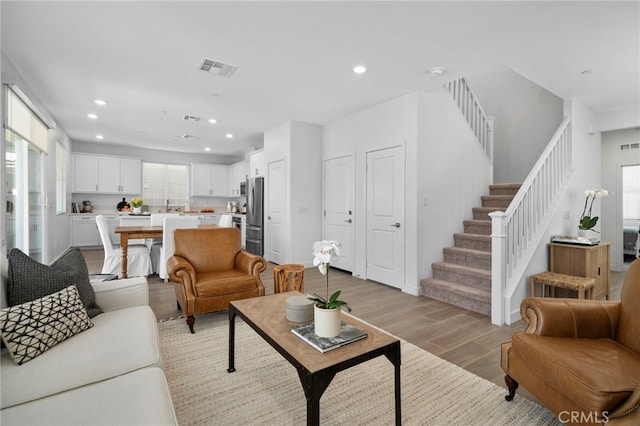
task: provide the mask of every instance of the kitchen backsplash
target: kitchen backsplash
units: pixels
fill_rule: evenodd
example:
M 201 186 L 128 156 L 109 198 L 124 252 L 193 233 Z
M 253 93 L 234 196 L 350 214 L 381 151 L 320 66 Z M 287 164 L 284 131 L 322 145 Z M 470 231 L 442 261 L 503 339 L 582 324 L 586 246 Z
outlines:
M 72 202 L 77 203 L 82 207 L 83 201 L 90 201 L 93 206 L 93 213 L 112 213 L 117 211 L 117 205 L 124 197 L 129 204 L 132 198 L 136 198 L 139 196 L 126 195 L 128 196 L 118 195 L 90 194 L 72 194 L 72 199 L 69 203 L 68 212 L 72 212 L 71 205 Z M 204 208 L 214 209 L 215 213 L 222 212 L 226 212 L 227 201 L 236 201 L 240 207 L 246 202 L 245 197 L 238 197 L 234 198 L 228 197 L 215 197 L 209 198 L 195 197 L 190 199 L 190 203 L 191 211 L 199 211 Z M 166 206 L 149 206 L 149 213 L 159 212 L 166 212 Z M 185 205 L 175 206 L 177 205 L 170 205 L 170 210 L 174 212 L 178 206 L 182 212 Z

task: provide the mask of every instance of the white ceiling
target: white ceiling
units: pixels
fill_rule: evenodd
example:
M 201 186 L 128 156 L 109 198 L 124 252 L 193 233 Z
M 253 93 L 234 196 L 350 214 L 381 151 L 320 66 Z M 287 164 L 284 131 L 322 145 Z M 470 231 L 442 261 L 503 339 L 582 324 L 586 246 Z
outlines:
M 173 151 L 203 153 L 208 145 L 215 154 L 240 155 L 263 145 L 263 132 L 287 120 L 326 124 L 364 108 L 404 94 L 432 88 L 454 78 L 505 65 L 562 98 L 576 98 L 598 112 L 640 105 L 640 2 L 514 2 L 214 2 L 144 1 L 140 2 L 54 1 L 1 1 L 1 50 L 53 117 L 74 141 L 98 142 L 94 135 L 104 134 L 103 143 Z M 230 78 L 209 74 L 197 69 L 204 56 L 240 67 Z M 427 71 L 434 66 L 445 67 L 445 74 L 436 78 Z M 364 63 L 369 71 L 363 75 L 354 75 L 352 67 Z M 203 117 L 198 123 L 183 121 L 183 114 Z M 101 108 L 92 102 L 100 97 L 109 103 Z M 98 120 L 87 119 L 87 113 L 98 113 Z M 211 116 L 219 121 L 213 126 L 206 121 Z M 232 141 L 224 137 L 228 131 L 236 135 Z M 195 139 L 183 140 L 183 134 L 195 135 Z M 580 74 L 588 68 L 592 74 Z

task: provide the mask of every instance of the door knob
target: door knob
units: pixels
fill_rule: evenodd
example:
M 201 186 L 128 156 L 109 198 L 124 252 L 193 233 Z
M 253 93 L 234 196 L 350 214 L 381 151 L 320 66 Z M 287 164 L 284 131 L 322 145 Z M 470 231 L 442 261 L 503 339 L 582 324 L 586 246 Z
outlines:
M 352 223 L 352 219 L 348 219 L 346 220 L 343 221 L 347 223 Z
M 398 228 L 401 226 L 399 222 L 397 222 L 395 223 L 390 225 L 390 226 Z

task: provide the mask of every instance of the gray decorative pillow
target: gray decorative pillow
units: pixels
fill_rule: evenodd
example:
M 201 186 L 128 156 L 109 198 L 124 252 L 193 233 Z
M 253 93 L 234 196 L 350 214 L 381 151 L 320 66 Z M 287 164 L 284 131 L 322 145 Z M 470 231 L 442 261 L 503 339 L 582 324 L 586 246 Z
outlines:
M 90 318 L 103 312 L 95 302 L 95 294 L 93 288 L 90 284 L 86 263 L 78 248 L 70 248 L 63 253 L 48 266 L 34 260 L 18 249 L 12 249 L 7 257 L 9 262 L 7 300 L 10 306 L 25 303 L 61 290 L 73 283 L 77 288 L 83 303 L 88 312 Z
M 101 308 L 95 303 L 95 293 L 93 288 L 90 283 L 88 269 L 84 257 L 78 248 L 69 248 L 52 262 L 50 266 L 53 270 L 65 272 L 69 275 L 71 282 L 67 282 L 67 285 L 72 283 L 77 287 L 80 297 L 87 311 L 90 319 L 103 312 Z
M 58 292 L 33 301 L 0 310 L 0 334 L 15 363 L 20 365 L 33 359 L 57 344 L 78 333 L 92 327 L 93 325 L 80 299 L 78 291 L 75 285 L 71 285 Z
M 8 257 L 9 266 L 8 267 L 7 300 L 9 306 L 17 305 L 35 300 L 59 291 L 70 285 L 70 277 L 66 272 L 54 270 L 47 266 L 36 261 L 18 249 L 14 248 L 9 252 Z

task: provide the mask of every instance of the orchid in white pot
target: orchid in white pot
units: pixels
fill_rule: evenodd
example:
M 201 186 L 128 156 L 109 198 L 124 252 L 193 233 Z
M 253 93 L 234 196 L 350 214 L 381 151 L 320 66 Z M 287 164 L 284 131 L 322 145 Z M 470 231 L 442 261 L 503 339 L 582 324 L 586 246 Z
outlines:
M 329 338 L 334 337 L 340 334 L 341 328 L 340 312 L 343 306 L 351 312 L 351 307 L 344 301 L 338 299 L 342 291 L 337 291 L 329 297 L 329 264 L 339 259 L 339 248 L 341 244 L 335 241 L 322 240 L 314 243 L 312 248 L 314 257 L 313 265 L 318 267 L 320 273 L 326 277 L 326 298 L 316 294 L 307 298 L 314 302 L 314 330 L 316 335 Z
M 326 298 L 316 294 L 308 298 L 315 302 L 316 306 L 326 309 L 333 309 L 345 306 L 350 312 L 351 309 L 347 302 L 337 300 L 342 291 L 337 291 L 329 297 L 329 267 L 331 262 L 336 262 L 339 258 L 339 248 L 342 244 L 335 241 L 323 240 L 314 243 L 312 248 L 314 257 L 313 265 L 317 267 L 322 275 L 326 276 Z
M 610 194 L 606 189 L 589 189 L 585 190 L 585 194 L 586 198 L 582 214 L 581 214 L 578 228 L 581 230 L 590 230 L 594 232 L 599 232 L 591 228 L 593 228 L 597 224 L 599 217 L 592 217 L 592 209 L 595 199 L 604 197 Z

